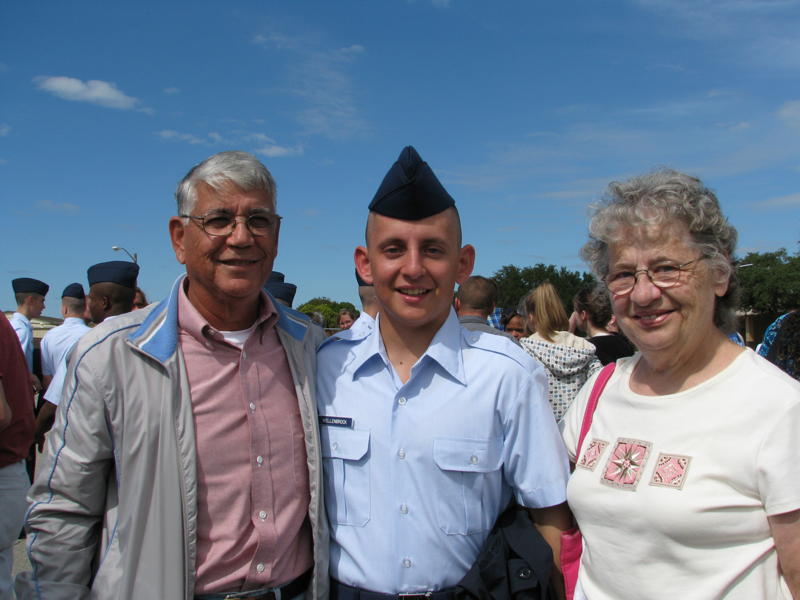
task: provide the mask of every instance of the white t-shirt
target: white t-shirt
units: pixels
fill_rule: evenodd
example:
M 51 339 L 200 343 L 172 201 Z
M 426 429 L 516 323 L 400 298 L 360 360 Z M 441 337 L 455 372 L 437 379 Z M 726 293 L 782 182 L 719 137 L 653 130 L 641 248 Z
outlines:
M 704 599 L 723 598 L 754 600 L 792 597 L 778 573 L 777 557 L 766 516 L 800 509 L 800 384 L 748 349 L 719 374 L 689 390 L 666 396 L 643 396 L 630 391 L 629 378 L 640 355 L 621 359 L 599 402 L 578 463 L 568 485 L 568 500 L 583 534 L 584 546 L 579 577 L 579 587 L 588 600 L 614 600 L 659 598 Z M 564 440 L 572 460 L 586 404 L 596 375 L 587 382 L 564 417 Z

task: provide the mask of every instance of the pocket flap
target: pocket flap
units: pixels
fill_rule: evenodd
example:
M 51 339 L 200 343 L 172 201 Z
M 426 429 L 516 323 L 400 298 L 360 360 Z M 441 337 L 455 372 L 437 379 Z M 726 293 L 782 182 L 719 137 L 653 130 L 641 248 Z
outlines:
M 435 462 L 442 470 L 468 472 L 478 472 L 482 473 L 495 471 L 501 467 L 501 443 L 490 440 L 458 439 L 435 439 L 433 449 Z
M 354 430 L 345 428 L 329 426 L 324 426 L 320 428 L 321 430 L 321 448 L 323 458 L 338 458 L 346 460 L 359 460 L 365 456 L 369 447 L 370 432 L 365 430 Z

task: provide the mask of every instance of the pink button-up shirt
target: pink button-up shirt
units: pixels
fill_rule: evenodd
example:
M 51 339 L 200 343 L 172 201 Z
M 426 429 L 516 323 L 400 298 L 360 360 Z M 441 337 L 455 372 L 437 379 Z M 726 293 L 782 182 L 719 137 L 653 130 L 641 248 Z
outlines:
M 287 357 L 276 332 L 277 312 L 267 296 L 262 294 L 261 309 L 254 329 L 241 349 L 225 342 L 221 333 L 210 326 L 192 305 L 182 289 L 179 299 L 180 342 L 188 374 L 196 434 L 198 514 L 197 539 L 196 593 L 229 592 L 275 586 L 291 581 L 311 567 L 313 562 L 310 526 L 306 517 L 309 503 L 309 489 L 303 428 Z

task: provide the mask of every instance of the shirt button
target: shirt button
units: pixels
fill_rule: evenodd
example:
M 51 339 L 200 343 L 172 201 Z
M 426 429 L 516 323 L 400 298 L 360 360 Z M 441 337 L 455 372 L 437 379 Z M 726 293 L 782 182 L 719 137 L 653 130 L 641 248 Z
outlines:
M 268 513 L 266 512 L 268 511 L 261 510 L 260 512 L 259 510 L 258 516 L 262 521 L 266 519 Z
M 408 514 L 408 508 L 406 504 L 401 504 L 400 507 L 400 513 L 403 514 Z
M 470 458 L 470 463 L 473 464 L 473 465 L 478 464 L 478 458 L 476 455 L 472 455 Z
M 409 558 L 405 558 L 402 562 L 402 566 L 405 568 L 410 568 L 412 565 L 412 563 L 410 559 Z
M 401 397 L 397 400 L 400 405 L 404 405 L 407 403 L 407 399 L 405 397 Z
M 400 449 L 398 452 L 398 457 L 401 459 L 405 459 L 406 457 L 406 452 L 404 449 Z
M 255 411 L 256 407 L 255 403 L 251 402 L 249 404 L 249 408 L 251 411 Z
M 256 457 L 256 461 L 258 465 L 262 465 L 264 461 L 263 457 L 259 455 L 259 456 Z
M 262 563 L 258 563 L 256 566 L 256 571 L 259 573 L 263 573 L 265 569 L 265 565 Z

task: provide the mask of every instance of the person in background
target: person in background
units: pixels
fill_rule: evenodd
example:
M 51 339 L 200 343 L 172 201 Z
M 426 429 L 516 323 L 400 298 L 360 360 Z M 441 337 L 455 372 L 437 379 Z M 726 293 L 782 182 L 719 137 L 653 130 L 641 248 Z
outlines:
M 341 330 L 346 330 L 350 328 L 355 322 L 356 318 L 352 311 L 348 308 L 344 308 L 339 311 L 338 318 L 338 325 Z
M 513 337 L 518 341 L 527 336 L 524 316 L 513 310 L 506 314 L 503 318 L 502 326 L 504 331 Z
M 561 531 L 570 521 L 563 502 L 567 467 L 556 425 L 547 405 L 544 371 L 507 338 L 461 328 L 452 306 L 454 286 L 468 278 L 474 263 L 474 247 L 462 244 L 460 221 L 453 199 L 412 147 L 406 147 L 387 174 L 369 207 L 365 245 L 356 248 L 355 259 L 360 276 L 374 284 L 380 310 L 374 327 L 358 336 L 334 336 L 319 348 L 317 387 L 326 488 L 326 508 L 332 531 L 331 552 L 332 600 L 423 598 L 453 600 L 455 584 L 468 572 L 495 521 L 512 497 L 528 508 L 558 557 Z
M 140 287 L 136 287 L 135 294 L 132 305 L 132 310 L 138 310 L 144 308 L 148 305 L 148 301 L 144 292 Z
M 570 326 L 574 325 L 579 330 L 587 335 L 586 339 L 594 345 L 597 357 L 603 365 L 613 362 L 620 358 L 633 355 L 635 349 L 625 337 L 608 329 L 608 325 L 612 318 L 611 304 L 607 291 L 604 286 L 589 286 L 580 290 L 573 298 L 573 312 L 570 318 Z
M 564 417 L 564 440 L 576 466 L 568 487 L 568 498 L 584 540 L 575 599 L 720 598 L 759 600 L 800 596 L 800 384 L 753 352 L 730 341 L 726 335 L 735 327 L 737 286 L 733 263 L 737 234 L 723 214 L 715 194 L 698 179 L 676 171 L 664 169 L 610 185 L 603 200 L 592 211 L 589 240 L 581 253 L 607 288 L 618 325 L 638 349 L 637 355 L 620 359 L 600 398 L 579 455 L 576 446 L 593 380 L 589 381 Z
M 14 596 L 12 585 L 13 548 L 22 527 L 27 506 L 26 493 L 30 485 L 25 464 L 25 460 L 33 443 L 34 423 L 33 395 L 28 368 L 17 336 L 5 315 L 0 312 L 0 600 L 12 600 Z
M 45 307 L 45 297 L 49 289 L 49 285 L 39 280 L 31 278 L 17 278 L 12 281 L 12 287 L 15 294 L 17 309 L 9 320 L 17 336 L 22 349 L 35 391 L 40 392 L 43 387 L 38 377 L 34 374 L 33 361 L 33 332 L 30 320 L 40 317 Z
M 528 322 L 528 327 L 535 333 L 520 340 L 522 347 L 534 358 L 545 366 L 548 375 L 549 389 L 549 399 L 556 421 L 560 420 L 587 379 L 602 366 L 597 358 L 595 346 L 584 339 L 568 332 L 569 322 L 564 306 L 553 285 L 546 282 L 533 289 L 525 298 L 525 305 Z
M 73 352 L 55 424 L 48 438 L 44 463 L 30 493 L 32 503 L 26 524 L 32 572 L 17 575 L 16 592 L 19 600 L 91 598 L 101 600 L 263 598 L 323 600 L 328 594 L 328 533 L 324 515 L 318 424 L 314 397 L 315 351 L 322 338 L 304 316 L 273 301 L 263 290 L 278 251 L 280 219 L 276 211 L 276 185 L 270 173 L 254 156 L 243 152 L 221 152 L 193 167 L 176 188 L 177 214 L 168 221 L 174 255 L 186 269 L 164 301 L 102 322 L 79 341 Z
M 271 296 L 275 300 L 284 306 L 291 308 L 297 290 L 297 286 L 291 283 L 285 282 L 285 276 L 282 272 L 273 271 L 270 275 L 264 288 Z
M 475 331 L 482 331 L 496 335 L 502 335 L 516 341 L 514 337 L 509 334 L 499 330 L 489 324 L 487 318 L 493 311 L 496 305 L 497 287 L 493 280 L 484 277 L 473 275 L 460 284 L 455 296 L 454 306 L 461 325 L 467 329 Z
M 766 358 L 796 380 L 800 380 L 800 312 L 795 311 L 787 314 L 776 329 L 776 333 L 772 338 Z

